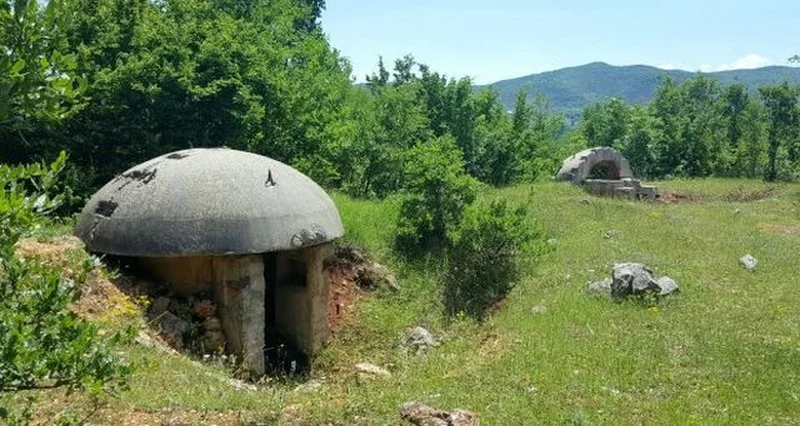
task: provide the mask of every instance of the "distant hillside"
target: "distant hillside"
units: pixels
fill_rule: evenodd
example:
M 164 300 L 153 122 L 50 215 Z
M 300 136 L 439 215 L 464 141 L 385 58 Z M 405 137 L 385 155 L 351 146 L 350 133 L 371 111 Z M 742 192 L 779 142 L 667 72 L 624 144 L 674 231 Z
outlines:
M 573 67 L 512 79 L 499 81 L 490 85 L 499 91 L 502 102 L 511 110 L 518 92 L 522 87 L 529 86 L 529 97 L 534 97 L 539 92 L 548 99 L 553 110 L 576 117 L 585 106 L 595 102 L 615 97 L 634 103 L 646 103 L 650 101 L 662 76 L 669 76 L 678 81 L 686 80 L 696 73 L 677 70 L 663 70 L 655 67 L 639 65 L 631 66 L 613 66 L 599 61 L 581 66 Z M 752 89 L 762 85 L 776 83 L 786 80 L 792 83 L 800 84 L 800 68 L 774 66 L 757 69 L 725 71 L 705 74 L 725 84 L 740 81 Z

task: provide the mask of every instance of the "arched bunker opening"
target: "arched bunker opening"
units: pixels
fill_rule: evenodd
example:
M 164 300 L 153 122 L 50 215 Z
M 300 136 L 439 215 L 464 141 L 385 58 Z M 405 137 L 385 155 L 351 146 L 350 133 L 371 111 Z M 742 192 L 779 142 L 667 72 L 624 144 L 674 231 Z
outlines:
M 621 178 L 620 169 L 616 162 L 612 161 L 601 161 L 592 166 L 589 173 L 588 179 L 618 180 L 622 179 Z

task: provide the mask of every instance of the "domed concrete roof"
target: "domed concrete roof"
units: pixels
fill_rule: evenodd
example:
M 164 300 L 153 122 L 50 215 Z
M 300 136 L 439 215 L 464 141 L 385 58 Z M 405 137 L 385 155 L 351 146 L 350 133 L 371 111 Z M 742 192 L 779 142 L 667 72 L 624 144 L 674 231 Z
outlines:
M 562 167 L 554 178 L 559 181 L 566 181 L 578 184 L 584 182 L 590 175 L 592 170 L 596 165 L 606 163 L 612 164 L 617 175 L 609 179 L 625 179 L 633 177 L 628 160 L 624 158 L 620 152 L 615 149 L 608 147 L 597 147 L 584 150 L 571 156 L 564 161 Z
M 313 181 L 295 169 L 276 160 L 250 153 L 227 149 L 190 149 L 161 156 L 129 169 L 104 186 L 90 199 L 79 218 L 76 233 L 91 251 L 126 256 L 164 256 L 246 254 L 295 249 L 319 244 L 343 236 L 343 228 L 338 212 L 331 198 Z

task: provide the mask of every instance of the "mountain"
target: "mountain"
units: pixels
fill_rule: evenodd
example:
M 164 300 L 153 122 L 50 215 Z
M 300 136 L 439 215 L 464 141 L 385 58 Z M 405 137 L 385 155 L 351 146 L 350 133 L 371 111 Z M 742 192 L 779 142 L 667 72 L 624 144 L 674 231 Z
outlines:
M 665 70 L 654 67 L 641 65 L 627 66 L 615 66 L 600 62 L 589 64 L 500 81 L 491 84 L 499 93 L 501 100 L 509 110 L 513 109 L 517 93 L 524 87 L 529 87 L 529 97 L 533 98 L 539 93 L 549 100 L 552 110 L 576 117 L 584 107 L 595 102 L 616 97 L 632 103 L 647 103 L 652 99 L 661 78 L 667 75 L 680 82 L 695 75 L 696 73 L 678 70 Z M 716 79 L 722 84 L 741 82 L 754 89 L 762 85 L 777 83 L 786 80 L 794 84 L 800 84 L 800 68 L 776 66 L 755 69 L 723 71 L 704 74 L 709 77 Z M 487 86 L 475 86 L 481 88 Z

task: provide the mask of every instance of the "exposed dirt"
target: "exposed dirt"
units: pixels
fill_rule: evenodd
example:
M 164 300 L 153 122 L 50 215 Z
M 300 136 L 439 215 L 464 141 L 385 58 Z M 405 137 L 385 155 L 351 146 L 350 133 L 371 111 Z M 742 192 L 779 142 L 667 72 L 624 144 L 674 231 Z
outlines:
M 659 202 L 667 204 L 690 203 L 696 203 L 701 201 L 700 197 L 696 195 L 688 195 L 675 192 L 667 191 L 662 192 L 657 200 Z
M 42 242 L 34 239 L 24 239 L 19 241 L 16 246 L 16 251 L 17 255 L 27 258 L 35 258 L 44 262 L 62 264 L 66 256 L 70 251 L 79 250 L 84 247 L 83 243 L 77 237 L 71 236 L 62 236 L 46 242 Z
M 356 274 L 354 270 L 346 265 L 334 265 L 329 267 L 329 284 L 328 320 L 331 334 L 335 335 L 339 327 L 347 322 L 352 316 L 353 310 L 358 299 L 360 290 L 356 282 Z

